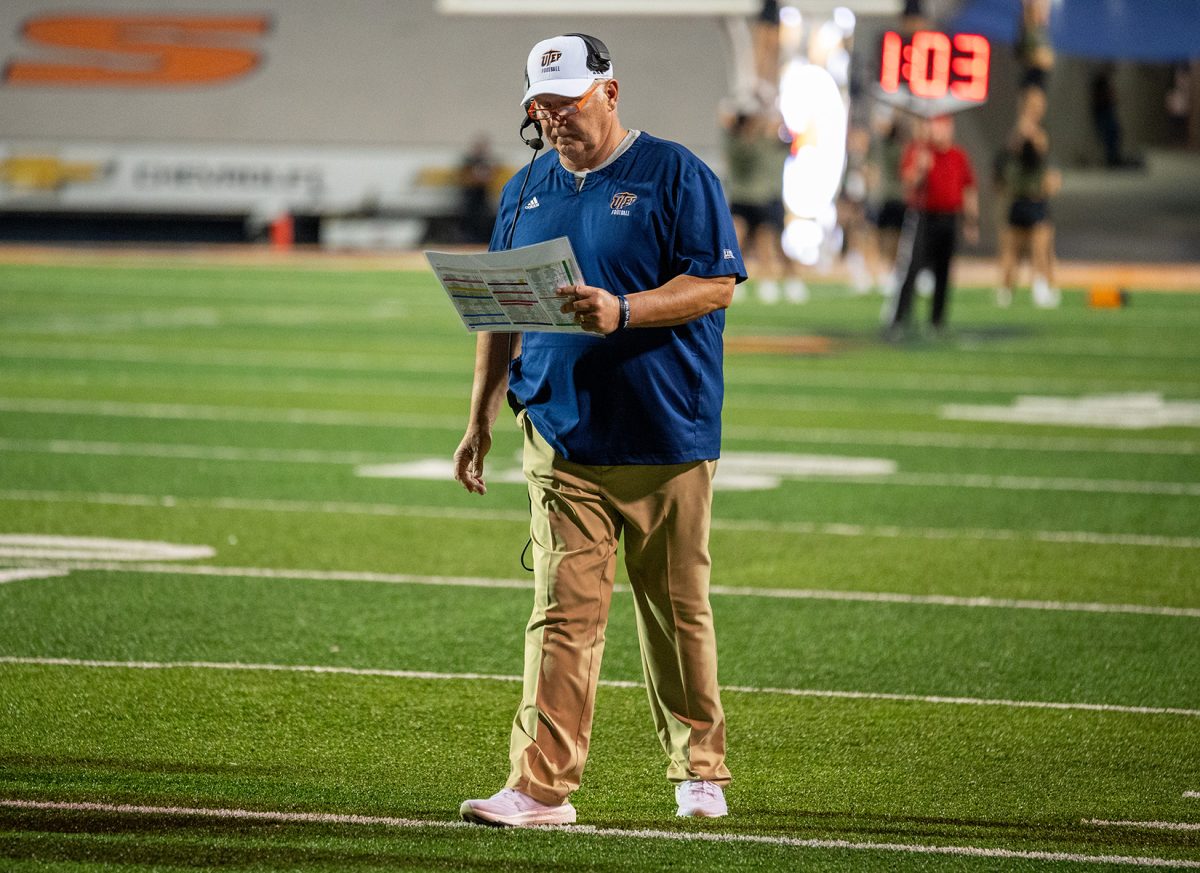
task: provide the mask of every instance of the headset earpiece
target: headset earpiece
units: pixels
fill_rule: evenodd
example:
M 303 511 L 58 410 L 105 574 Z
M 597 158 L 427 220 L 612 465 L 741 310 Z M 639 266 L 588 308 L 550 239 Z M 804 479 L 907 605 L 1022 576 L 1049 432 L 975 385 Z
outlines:
M 608 48 L 601 40 L 588 34 L 580 33 L 569 33 L 562 36 L 578 37 L 584 42 L 587 49 L 587 57 L 586 64 L 589 70 L 596 73 L 603 73 L 611 70 L 611 56 Z

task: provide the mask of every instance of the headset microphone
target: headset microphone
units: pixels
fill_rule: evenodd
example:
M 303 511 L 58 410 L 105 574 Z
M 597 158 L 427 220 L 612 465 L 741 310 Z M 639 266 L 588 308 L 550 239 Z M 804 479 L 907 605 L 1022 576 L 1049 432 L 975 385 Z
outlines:
M 532 117 L 526 117 L 521 126 L 520 130 L 520 134 L 522 141 L 536 152 L 544 147 L 544 142 L 542 138 L 542 131 L 540 123 Z M 536 130 L 535 136 L 526 139 L 525 130 L 532 125 Z
M 516 205 L 512 221 L 508 231 L 506 248 L 511 250 L 517 222 L 520 215 L 524 195 L 537 154 L 544 146 L 541 123 L 528 115 L 521 125 L 519 133 L 522 141 L 532 149 L 534 153 L 530 158 L 516 201 Z M 531 126 L 535 128 L 536 133 L 530 138 L 526 138 L 525 133 L 526 129 Z

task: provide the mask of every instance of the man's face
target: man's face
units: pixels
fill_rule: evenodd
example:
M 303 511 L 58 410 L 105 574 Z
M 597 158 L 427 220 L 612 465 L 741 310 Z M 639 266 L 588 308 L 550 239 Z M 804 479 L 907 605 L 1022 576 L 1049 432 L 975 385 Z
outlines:
M 599 84 L 576 113 L 563 115 L 553 111 L 575 104 L 581 98 L 570 98 L 553 95 L 536 95 L 535 100 L 538 107 L 552 112 L 551 116 L 541 122 L 543 131 L 554 148 L 569 162 L 576 163 L 582 161 L 605 140 L 613 120 L 612 106 L 617 94 L 617 84 L 614 79 Z
M 953 143 L 954 135 L 954 122 L 951 116 L 940 116 L 931 120 L 929 126 L 930 142 L 939 149 L 948 147 Z

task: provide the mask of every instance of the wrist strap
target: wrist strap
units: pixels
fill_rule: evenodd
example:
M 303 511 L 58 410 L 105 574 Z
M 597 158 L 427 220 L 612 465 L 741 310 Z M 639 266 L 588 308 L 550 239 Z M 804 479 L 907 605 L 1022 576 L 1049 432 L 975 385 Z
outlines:
M 630 319 L 630 305 L 625 296 L 617 296 L 620 312 L 619 322 L 617 329 L 618 331 L 626 329 L 629 325 Z

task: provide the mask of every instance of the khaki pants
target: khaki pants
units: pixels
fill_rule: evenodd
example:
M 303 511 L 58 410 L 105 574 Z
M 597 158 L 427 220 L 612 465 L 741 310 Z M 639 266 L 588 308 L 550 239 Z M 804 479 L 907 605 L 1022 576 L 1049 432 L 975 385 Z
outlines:
M 634 598 L 644 674 L 657 733 L 670 762 L 666 777 L 673 782 L 699 779 L 725 784 L 731 780 L 725 764 L 725 720 L 719 696 L 714 626 L 708 596 L 710 570 L 708 542 L 714 461 L 669 465 L 587 466 L 566 461 L 549 446 L 522 411 L 517 421 L 525 432 L 524 467 L 532 503 L 531 533 L 535 572 L 535 605 L 525 634 L 524 695 L 513 726 L 510 746 L 511 774 L 507 784 L 545 803 L 559 804 L 579 786 L 589 747 L 593 710 L 615 573 L 618 538 L 624 536 L 627 568 Z

